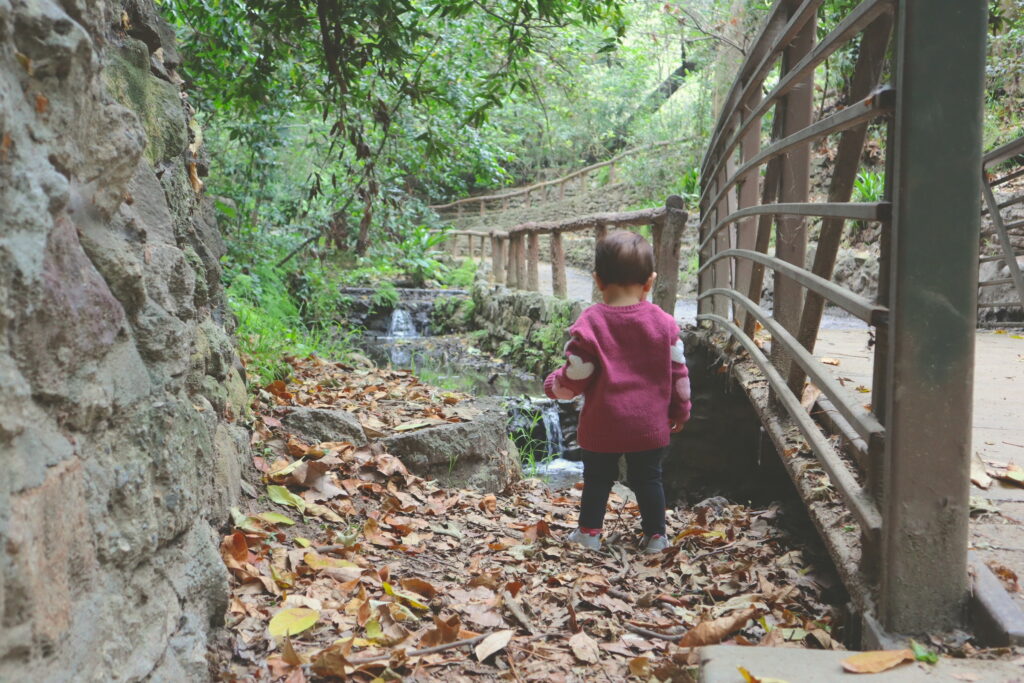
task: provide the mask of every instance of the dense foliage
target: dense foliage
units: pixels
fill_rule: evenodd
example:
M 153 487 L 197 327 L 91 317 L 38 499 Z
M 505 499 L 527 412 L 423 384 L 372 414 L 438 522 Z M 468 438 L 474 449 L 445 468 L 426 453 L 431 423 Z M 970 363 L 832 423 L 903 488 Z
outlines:
M 164 12 L 177 26 L 184 54 L 183 74 L 212 158 L 208 190 L 216 198 L 230 250 L 225 273 L 245 331 L 255 329 L 253 351 L 283 337 L 293 349 L 324 347 L 322 339 L 339 339 L 323 310 L 312 316 L 310 298 L 332 299 L 339 283 L 403 280 L 419 286 L 452 278 L 438 252 L 437 218 L 426 204 L 559 173 L 609 156 L 627 146 L 671 139 L 689 140 L 666 154 L 623 164 L 620 173 L 650 205 L 674 191 L 693 201 L 699 181 L 695 169 L 722 97 L 758 25 L 773 3 L 766 0 L 327 0 L 162 0 Z M 1020 132 L 1024 35 L 1024 0 L 991 0 L 986 143 L 1004 142 Z M 816 108 L 821 113 L 844 103 L 856 57 L 855 44 L 831 56 L 819 69 Z M 859 4 L 858 0 L 826 0 L 819 11 L 818 30 L 822 37 Z M 880 181 L 869 173 L 857 191 L 869 194 Z M 260 329 L 265 317 L 292 336 Z M 276 372 L 271 362 L 259 371 L 268 377 Z

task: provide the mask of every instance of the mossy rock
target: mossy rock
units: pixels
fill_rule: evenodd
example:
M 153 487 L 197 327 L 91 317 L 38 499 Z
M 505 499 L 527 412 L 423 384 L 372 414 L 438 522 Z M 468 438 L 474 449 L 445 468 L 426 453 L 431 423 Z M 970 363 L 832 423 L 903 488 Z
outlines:
M 152 75 L 150 71 L 148 47 L 140 41 L 129 39 L 119 50 L 107 52 L 108 61 L 103 72 L 105 85 L 110 93 L 117 101 L 137 114 L 142 122 L 148 140 L 144 155 L 155 166 L 158 162 L 176 157 L 184 151 L 188 143 L 188 132 L 179 90 L 176 86 Z

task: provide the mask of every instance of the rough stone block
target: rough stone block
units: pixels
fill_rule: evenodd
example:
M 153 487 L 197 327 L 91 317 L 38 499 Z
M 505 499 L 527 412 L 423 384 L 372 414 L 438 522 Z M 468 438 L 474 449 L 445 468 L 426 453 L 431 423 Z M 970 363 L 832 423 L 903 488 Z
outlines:
M 305 408 L 294 408 L 281 420 L 285 427 L 290 431 L 303 438 L 316 443 L 330 441 L 349 441 L 358 446 L 365 445 L 367 440 L 361 424 L 356 417 L 347 411 Z
M 506 431 L 507 415 L 505 408 L 494 400 L 479 400 L 474 402 L 474 406 L 482 409 L 482 413 L 471 421 L 438 426 L 388 437 L 382 441 L 388 451 L 401 459 L 411 472 L 423 477 L 437 480 L 448 486 L 468 486 L 491 492 L 500 491 L 521 477 L 521 470 L 515 445 L 508 439 Z

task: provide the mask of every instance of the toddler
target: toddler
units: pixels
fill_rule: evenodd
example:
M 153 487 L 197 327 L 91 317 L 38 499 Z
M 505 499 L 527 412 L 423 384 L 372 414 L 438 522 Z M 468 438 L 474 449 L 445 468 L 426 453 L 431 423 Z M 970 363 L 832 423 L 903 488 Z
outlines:
M 642 519 L 642 550 L 650 554 L 666 548 L 665 500 L 660 467 L 672 433 L 680 431 L 690 415 L 690 386 L 678 326 L 673 317 L 646 300 L 655 279 L 653 250 L 648 242 L 634 232 L 613 232 L 596 244 L 594 278 L 604 300 L 587 308 L 570 328 L 571 337 L 565 348 L 568 363 L 545 379 L 545 391 L 550 398 L 566 400 L 582 394 L 585 398 L 578 428 L 578 440 L 583 452 L 584 482 L 578 528 L 567 539 L 590 549 L 598 549 L 608 497 L 618 474 L 619 455 L 626 458 L 628 486 L 635 492 Z

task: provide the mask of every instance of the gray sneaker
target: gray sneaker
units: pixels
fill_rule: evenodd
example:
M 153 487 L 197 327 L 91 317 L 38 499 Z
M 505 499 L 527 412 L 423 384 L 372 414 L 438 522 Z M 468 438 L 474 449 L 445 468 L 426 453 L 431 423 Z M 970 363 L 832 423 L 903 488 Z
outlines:
M 566 539 L 567 543 L 579 545 L 591 550 L 599 550 L 601 543 L 600 536 L 594 536 L 584 533 L 578 528 L 570 533 Z
M 667 548 L 669 544 L 666 536 L 662 534 L 655 534 L 657 535 L 649 536 L 645 535 L 641 542 L 641 549 L 644 554 L 652 554 L 660 552 Z

